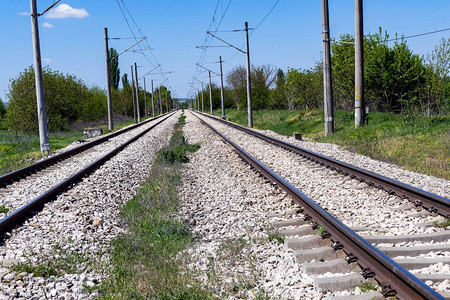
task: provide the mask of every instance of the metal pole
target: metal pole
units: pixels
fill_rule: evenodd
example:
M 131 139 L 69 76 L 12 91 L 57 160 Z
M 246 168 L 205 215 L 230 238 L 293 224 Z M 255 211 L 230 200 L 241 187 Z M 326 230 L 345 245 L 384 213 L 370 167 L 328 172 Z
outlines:
M 153 80 L 151 80 L 151 86 L 152 94 L 151 92 L 152 98 L 152 117 L 155 117 L 154 101 L 154 93 L 153 84 Z
M 144 82 L 144 115 L 145 113 L 144 117 L 147 118 L 148 115 L 147 110 L 147 99 L 146 84 L 145 77 L 143 78 Z
M 108 36 L 108 32 L 106 26 L 104 29 L 105 39 L 105 43 L 106 63 L 107 85 L 107 99 L 108 119 L 108 126 L 109 130 L 113 130 L 113 117 L 112 106 L 111 89 L 110 76 L 109 59 L 109 55 Z
M 328 135 L 334 132 L 333 104 L 332 83 L 331 65 L 330 46 L 329 16 L 328 9 L 328 0 L 322 0 L 322 23 L 323 45 L 323 70 L 324 74 L 323 78 L 324 82 L 324 107 L 325 129 L 325 135 Z
M 162 107 L 161 92 L 161 85 L 158 90 L 159 90 L 159 100 L 160 110 L 160 114 L 164 113 L 163 112 Z
M 210 102 L 210 113 L 212 116 L 213 112 L 212 97 L 212 91 L 211 76 L 211 71 L 207 71 L 209 72 L 209 86 Z
M 138 80 L 137 65 L 138 64 L 134 63 L 135 70 L 136 86 L 136 109 L 137 113 L 138 123 L 141 122 L 140 110 L 139 95 L 139 87 Z
M 40 143 L 40 149 L 44 157 L 50 154 L 50 146 L 48 134 L 46 111 L 43 82 L 41 59 L 40 46 L 38 23 L 38 15 L 37 11 L 36 0 L 30 0 L 31 12 L 31 24 L 32 30 L 33 48 L 34 58 L 35 76 L 36 88 L 37 108 L 38 120 Z
M 355 127 L 362 126 L 364 125 L 365 113 L 364 88 L 364 68 L 363 31 L 363 0 L 355 0 Z
M 247 68 L 247 96 L 248 116 L 248 125 L 251 129 L 253 127 L 252 106 L 251 84 L 251 77 L 250 60 L 249 47 L 248 26 L 248 22 L 245 22 L 245 27 L 246 47 Z
M 167 96 L 168 92 L 166 88 L 166 93 L 165 97 L 166 103 L 166 112 L 170 111 L 169 110 L 168 103 L 168 94 Z
M 222 63 L 221 56 L 219 56 L 220 70 L 221 89 L 221 102 L 222 114 L 222 118 L 225 119 L 225 115 L 224 100 L 223 80 Z
M 203 87 L 203 82 L 201 82 L 201 87 L 202 89 L 201 94 L 202 108 L 202 112 L 204 112 L 204 102 Z
M 137 123 L 136 112 L 136 106 L 134 90 L 134 75 L 133 66 L 131 65 L 132 84 L 131 86 L 132 88 L 132 93 L 133 105 L 133 109 L 134 123 Z

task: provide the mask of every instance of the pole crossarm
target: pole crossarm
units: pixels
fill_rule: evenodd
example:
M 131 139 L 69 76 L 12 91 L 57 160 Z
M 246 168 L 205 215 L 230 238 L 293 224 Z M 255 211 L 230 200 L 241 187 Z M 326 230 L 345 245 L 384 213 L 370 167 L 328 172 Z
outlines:
M 151 72 L 152 72 L 158 68 L 158 67 L 162 65 L 160 64 L 157 65 L 157 66 L 147 73 L 140 78 L 139 79 L 139 80 L 145 77 L 146 76 L 151 74 Z
M 213 73 L 218 76 L 219 76 L 221 75 L 217 73 L 201 65 L 197 63 L 196 64 L 196 65 L 204 69 Z
M 193 78 L 193 79 L 201 83 L 204 83 L 198 79 L 194 77 Z
M 38 17 L 43 15 L 48 11 L 53 8 L 56 4 L 60 2 L 62 0 L 59 0 L 57 1 L 50 6 L 41 13 L 37 15 Z
M 216 36 L 211 33 L 212 32 L 207 31 L 207 35 L 208 34 L 223 42 L 228 45 L 245 54 L 246 52 L 235 46 L 231 44 Z
M 148 36 L 144 37 L 142 39 L 131 46 L 114 57 L 114 59 L 118 57 L 122 54 L 126 52 L 141 42 L 148 38 Z
M 219 48 L 226 47 L 232 47 L 230 46 L 226 46 L 214 45 L 212 46 L 196 46 L 197 49 L 213 48 L 216 48 L 221 47 Z

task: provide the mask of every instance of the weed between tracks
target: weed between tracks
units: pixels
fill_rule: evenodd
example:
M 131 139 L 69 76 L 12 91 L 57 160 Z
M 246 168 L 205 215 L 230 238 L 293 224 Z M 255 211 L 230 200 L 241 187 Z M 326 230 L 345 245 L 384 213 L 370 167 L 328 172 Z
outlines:
M 109 277 L 100 287 L 103 299 L 204 299 L 211 298 L 211 294 L 205 290 L 188 274 L 183 275 L 183 269 L 182 257 L 177 256 L 180 252 L 192 243 L 195 239 L 187 224 L 181 221 L 171 218 L 176 211 L 178 204 L 177 187 L 181 179 L 182 163 L 188 161 L 186 154 L 198 149 L 200 145 L 188 145 L 182 134 L 181 128 L 184 124 L 185 116 L 181 116 L 176 126 L 169 145 L 158 152 L 147 180 L 133 199 L 126 203 L 122 210 L 121 215 L 129 228 L 129 233 L 121 236 L 113 241 L 111 250 L 112 264 Z

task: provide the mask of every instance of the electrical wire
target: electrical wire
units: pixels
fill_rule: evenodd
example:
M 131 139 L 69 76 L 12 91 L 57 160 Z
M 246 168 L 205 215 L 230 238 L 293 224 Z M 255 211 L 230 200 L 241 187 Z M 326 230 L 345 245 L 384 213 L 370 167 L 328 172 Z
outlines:
M 407 36 L 403 36 L 399 38 L 395 38 L 386 40 L 387 42 L 390 41 L 395 41 L 400 39 L 400 40 L 404 39 L 417 37 L 422 36 L 423 36 L 436 33 L 442 32 L 450 30 L 450 28 L 447 28 L 439 30 L 418 34 Z

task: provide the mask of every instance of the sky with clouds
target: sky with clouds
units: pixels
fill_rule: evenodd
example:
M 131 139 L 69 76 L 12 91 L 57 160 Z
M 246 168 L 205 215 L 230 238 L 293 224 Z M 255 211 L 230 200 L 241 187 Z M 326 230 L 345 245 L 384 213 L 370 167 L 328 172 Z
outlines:
M 286 71 L 288 67 L 295 68 L 311 68 L 321 57 L 322 44 L 321 31 L 321 9 L 320 0 L 247 0 L 243 1 L 217 0 L 181 0 L 161 1 L 139 0 L 63 0 L 39 18 L 42 62 L 52 69 L 77 76 L 89 86 L 105 87 L 104 27 L 108 27 L 110 37 L 119 37 L 124 39 L 109 41 L 111 47 L 115 47 L 119 53 L 128 48 L 143 36 L 148 36 L 147 40 L 139 44 L 142 49 L 149 47 L 153 50 L 129 51 L 119 57 L 121 73 L 130 73 L 130 67 L 135 61 L 140 67 L 137 72 L 144 75 L 160 64 L 156 72 L 174 72 L 161 75 L 153 74 L 146 76 L 147 80 L 153 79 L 156 85 L 164 81 L 177 97 L 186 97 L 191 89 L 189 84 L 194 76 L 206 82 L 206 74 L 195 65 L 199 61 L 209 68 L 218 72 L 217 62 L 220 54 L 224 62 L 224 75 L 236 66 L 245 64 L 245 56 L 231 48 L 214 47 L 202 50 L 195 47 L 207 44 L 216 46 L 223 45 L 217 40 L 210 42 L 206 34 L 207 29 L 214 30 L 220 24 L 217 35 L 238 47 L 244 46 L 244 33 L 230 31 L 243 28 L 245 20 L 249 22 L 249 28 L 255 27 L 267 16 L 264 22 L 251 33 L 250 40 L 251 62 L 257 65 L 270 64 Z M 364 2 L 364 19 L 365 33 L 377 33 L 380 26 L 394 37 L 396 33 L 406 36 L 449 28 L 450 0 L 378 0 Z M 29 1 L 3 1 L 0 17 L 2 47 L 0 47 L 0 96 L 5 102 L 10 78 L 16 77 L 26 68 L 33 64 L 32 40 Z M 331 37 L 338 38 L 341 33 L 354 33 L 354 0 L 329 0 Z M 415 54 L 424 55 L 432 51 L 442 38 L 450 37 L 450 30 L 439 33 L 408 39 L 408 44 Z M 40 13 L 55 2 L 54 0 L 36 0 Z M 277 1 L 279 1 L 271 13 L 267 15 Z M 218 83 L 218 78 L 213 78 L 214 82 Z

